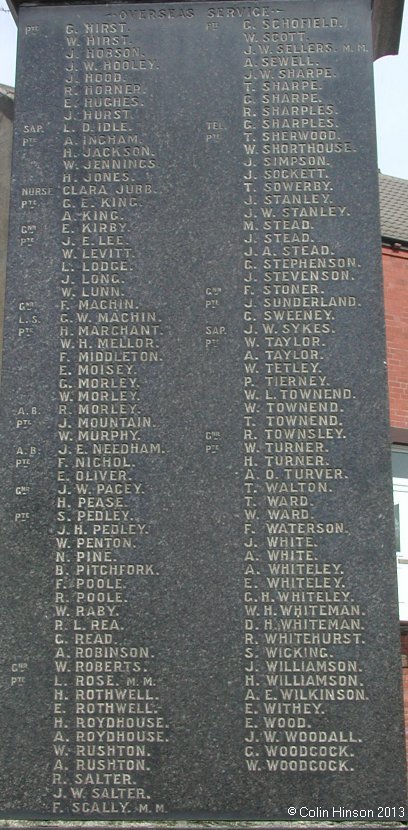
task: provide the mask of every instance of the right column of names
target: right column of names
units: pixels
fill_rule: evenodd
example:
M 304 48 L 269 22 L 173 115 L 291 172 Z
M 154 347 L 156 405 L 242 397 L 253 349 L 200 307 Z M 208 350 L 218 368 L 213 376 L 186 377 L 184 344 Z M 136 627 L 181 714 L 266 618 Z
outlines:
M 337 239 L 344 240 L 351 212 L 336 196 L 337 162 L 356 150 L 339 125 L 331 87 L 337 82 L 333 64 L 336 34 L 348 24 L 337 17 L 295 17 L 266 8 L 252 10 L 252 17 L 243 22 L 244 60 L 243 116 L 244 184 L 244 399 L 243 428 L 245 517 L 244 529 L 245 655 L 245 761 L 249 772 L 352 772 L 362 737 L 347 726 L 349 707 L 367 699 L 359 657 L 359 646 L 363 641 L 363 612 L 353 594 L 343 567 L 342 548 L 350 530 L 331 494 L 341 492 L 348 478 L 342 444 L 348 440 L 343 418 L 354 397 L 353 389 L 337 381 L 328 357 L 336 327 L 358 312 L 355 284 L 362 276 L 360 261 Z M 330 714 L 344 702 L 342 721 Z

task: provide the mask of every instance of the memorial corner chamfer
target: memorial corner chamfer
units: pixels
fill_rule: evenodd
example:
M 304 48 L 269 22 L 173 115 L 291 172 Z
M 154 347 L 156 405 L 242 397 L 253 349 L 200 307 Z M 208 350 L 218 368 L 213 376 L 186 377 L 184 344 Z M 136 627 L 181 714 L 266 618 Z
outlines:
M 310 805 L 309 819 L 381 818 L 376 808 L 405 809 L 405 778 L 388 428 L 372 78 L 370 4 L 364 0 L 283 0 L 278 9 L 272 2 L 20 5 L 20 34 L 0 426 L 2 540 L 0 712 L 6 712 L 0 768 L 0 818 L 20 820 L 275 821 L 288 818 L 287 808 Z

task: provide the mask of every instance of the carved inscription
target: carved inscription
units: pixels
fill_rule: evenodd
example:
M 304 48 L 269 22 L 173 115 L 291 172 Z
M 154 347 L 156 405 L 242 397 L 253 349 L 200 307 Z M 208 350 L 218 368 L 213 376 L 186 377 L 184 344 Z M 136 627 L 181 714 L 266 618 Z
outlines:
M 143 408 L 143 386 L 154 366 L 161 360 L 161 322 L 159 309 L 140 306 L 136 290 L 129 296 L 130 261 L 129 224 L 124 217 L 124 207 L 139 211 L 154 194 L 151 174 L 158 162 L 153 148 L 129 126 L 129 114 L 141 106 L 149 84 L 140 77 L 158 67 L 155 57 L 146 57 L 140 46 L 130 46 L 125 24 L 84 23 L 80 32 L 66 24 L 66 69 L 64 82 L 63 209 L 61 230 L 59 436 L 58 461 L 58 533 L 56 541 L 55 761 L 53 813 L 106 815 L 150 812 L 148 775 L 151 753 L 167 741 L 167 726 L 156 685 L 153 648 L 141 626 L 138 636 L 124 640 L 123 608 L 128 583 L 157 579 L 157 566 L 145 558 L 144 539 L 151 531 L 144 512 L 149 467 L 164 451 L 155 418 Z M 74 693 L 75 745 L 63 728 L 72 728 L 67 717 L 70 694 Z M 67 781 L 64 771 L 67 755 L 74 771 L 73 779 Z M 76 79 L 80 66 L 85 74 L 81 90 Z M 78 118 L 83 127 L 79 137 L 76 125 Z M 140 456 L 147 458 L 141 473 Z
M 9 518 L 18 540 L 12 557 L 25 562 L 35 589 L 27 604 L 25 636 L 16 632 L 7 665 L 11 696 L 24 695 L 26 713 L 34 708 L 23 746 L 35 754 L 38 718 L 46 761 L 33 771 L 38 793 L 33 809 L 21 797 L 20 814 L 56 820 L 207 819 L 287 819 L 287 805 L 307 802 L 312 782 L 323 810 L 337 800 L 356 807 L 370 777 L 371 801 L 380 796 L 383 780 L 372 759 L 370 745 L 394 754 L 395 736 L 383 733 L 372 710 L 373 673 L 366 655 L 373 650 L 374 623 L 386 624 L 382 588 L 376 580 L 373 612 L 362 583 L 363 564 L 387 548 L 371 512 L 384 496 L 379 461 L 370 466 L 368 439 L 356 459 L 368 406 L 384 449 L 386 429 L 377 390 L 383 382 L 383 355 L 377 344 L 370 372 L 367 338 L 379 325 L 373 230 L 362 250 L 355 181 L 363 163 L 357 114 L 346 118 L 350 77 L 367 77 L 366 28 L 351 25 L 356 0 L 324 4 L 284 1 L 278 8 L 267 3 L 79 5 L 49 9 L 23 8 L 22 49 L 41 50 L 52 40 L 56 74 L 48 99 L 41 100 L 28 71 L 24 83 L 34 108 L 16 120 L 22 171 L 13 197 L 20 210 L 14 229 L 11 324 L 17 358 L 6 355 L 12 430 L 5 440 L 13 499 Z M 381 660 L 390 648 L 374 643 Z M 35 573 L 45 571 L 38 591 Z M 37 599 L 49 591 L 39 612 Z
M 342 415 L 353 396 L 352 388 L 334 385 L 325 358 L 326 345 L 345 315 L 353 314 L 358 306 L 352 284 L 361 277 L 361 264 L 355 254 L 325 241 L 331 223 L 340 229 L 349 209 L 337 201 L 332 156 L 353 154 L 352 142 L 340 131 L 330 88 L 334 73 L 326 60 L 334 48 L 330 35 L 345 23 L 337 17 L 293 18 L 264 9 L 261 24 L 255 14 L 243 22 L 244 60 L 243 107 L 243 216 L 244 268 L 243 301 L 245 328 L 243 437 L 244 453 L 244 509 L 245 684 L 245 752 L 248 770 L 334 772 L 351 773 L 363 732 L 352 733 L 345 722 L 330 722 L 330 701 L 348 701 L 353 706 L 367 699 L 358 656 L 364 629 L 363 611 L 346 582 L 341 561 L 327 561 L 324 551 L 328 540 L 334 539 L 337 550 L 349 530 L 342 516 L 330 509 L 332 488 L 340 492 L 348 473 L 335 458 L 342 458 L 336 447 L 347 439 Z M 327 520 L 317 522 L 314 508 L 324 499 L 328 506 Z M 257 181 L 262 180 L 261 201 L 257 201 Z M 344 658 L 335 657 L 339 645 Z

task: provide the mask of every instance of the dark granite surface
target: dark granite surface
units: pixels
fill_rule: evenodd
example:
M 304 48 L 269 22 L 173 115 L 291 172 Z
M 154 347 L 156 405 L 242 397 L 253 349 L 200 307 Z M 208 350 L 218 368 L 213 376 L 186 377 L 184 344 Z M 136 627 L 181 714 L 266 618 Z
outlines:
M 15 158 L 1 420 L 2 493 L 1 674 L 2 748 L 0 809 L 2 818 L 118 820 L 247 820 L 351 818 L 329 811 L 354 809 L 351 819 L 380 818 L 379 809 L 404 809 L 404 776 L 389 451 L 387 434 L 383 320 L 371 71 L 369 2 L 292 2 L 279 4 L 211 3 L 21 8 Z

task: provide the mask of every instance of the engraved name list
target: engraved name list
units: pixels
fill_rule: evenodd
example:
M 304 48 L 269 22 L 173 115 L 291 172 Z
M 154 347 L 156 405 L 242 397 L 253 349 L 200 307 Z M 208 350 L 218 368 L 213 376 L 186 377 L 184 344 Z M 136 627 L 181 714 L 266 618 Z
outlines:
M 279 8 L 268 3 L 123 4 L 20 9 L 20 101 L 16 116 L 17 168 L 12 215 L 4 368 L 3 440 L 8 501 L 2 504 L 11 559 L 6 583 L 18 611 L 5 602 L 9 686 L 10 730 L 21 730 L 20 742 L 9 760 L 8 775 L 19 781 L 21 751 L 31 766 L 30 793 L 20 784 L 2 803 L 3 816 L 12 804 L 20 816 L 85 819 L 284 818 L 287 804 L 302 804 L 312 785 L 322 808 L 337 801 L 354 806 L 395 801 L 403 775 L 389 779 L 370 762 L 377 752 L 394 759 L 399 721 L 391 677 L 399 657 L 388 622 L 393 613 L 392 526 L 386 516 L 388 459 L 380 289 L 372 108 L 365 106 L 370 79 L 370 11 L 366 2 L 326 2 L 324 12 L 313 3 L 284 1 Z M 381 689 L 370 656 L 375 648 L 387 669 Z M 363 166 L 371 171 L 369 199 L 360 187 Z M 48 54 L 35 75 L 29 69 L 41 49 Z M 391 715 L 378 724 L 386 700 Z M 368 211 L 363 233 L 359 222 L 363 207 Z M 379 625 L 385 633 L 380 646 L 374 631 Z M 18 566 L 22 590 L 13 590 Z

